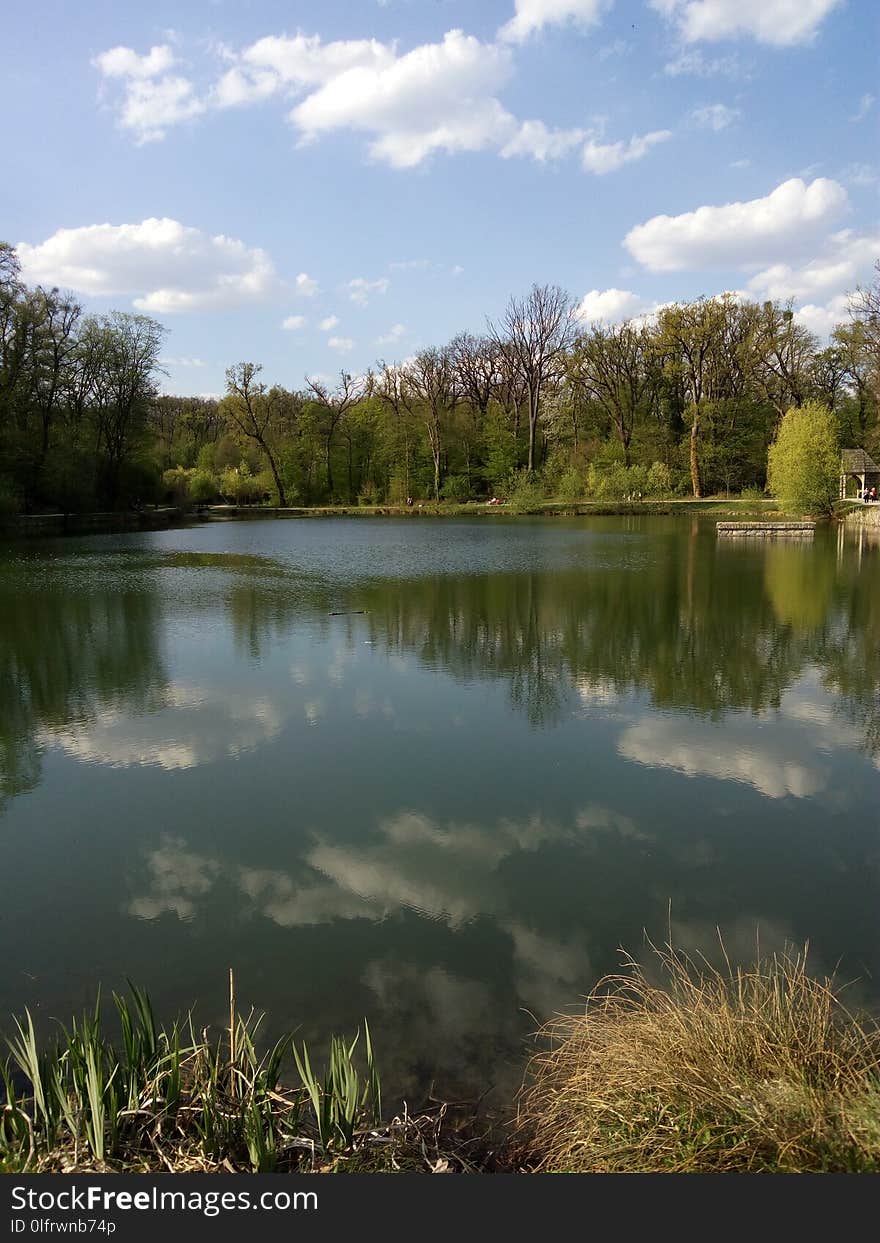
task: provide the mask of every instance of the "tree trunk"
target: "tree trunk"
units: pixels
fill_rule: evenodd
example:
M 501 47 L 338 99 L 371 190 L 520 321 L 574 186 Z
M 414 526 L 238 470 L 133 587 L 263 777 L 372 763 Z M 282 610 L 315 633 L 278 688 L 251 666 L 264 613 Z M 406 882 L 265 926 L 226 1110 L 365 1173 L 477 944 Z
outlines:
M 699 409 L 695 408 L 690 435 L 690 467 L 693 495 L 695 499 L 700 499 L 702 494 L 699 468 L 698 451 L 699 421 Z

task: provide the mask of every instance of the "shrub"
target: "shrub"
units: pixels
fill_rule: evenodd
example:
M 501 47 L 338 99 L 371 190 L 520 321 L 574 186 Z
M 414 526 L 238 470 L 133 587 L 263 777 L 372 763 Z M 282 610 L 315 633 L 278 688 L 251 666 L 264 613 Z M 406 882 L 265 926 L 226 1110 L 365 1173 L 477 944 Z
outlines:
M 836 430 L 830 410 L 819 402 L 811 401 L 802 406 L 789 409 L 782 420 L 777 436 L 768 453 L 768 486 L 771 493 L 793 508 L 829 514 L 838 495 L 840 465 Z
M 672 473 L 664 462 L 655 461 L 647 471 L 645 491 L 652 496 L 661 496 L 669 494 L 672 490 Z
M 189 493 L 191 500 L 197 504 L 209 503 L 216 499 L 218 491 L 216 478 L 209 471 L 199 469 L 193 472 L 190 480 Z
M 583 497 L 586 492 L 586 482 L 582 473 L 576 467 L 570 467 L 560 478 L 557 487 L 557 495 L 564 501 L 573 502 Z
M 855 1019 L 843 1006 L 830 979 L 816 980 L 807 974 L 805 956 L 786 952 L 746 969 L 715 970 L 670 950 L 656 952 L 663 984 L 652 983 L 647 970 L 630 958 L 626 973 L 599 983 L 579 1015 L 557 1020 L 544 1030 L 552 1046 L 535 1058 L 524 1094 L 522 1116 L 539 1170 L 578 1172 L 711 1172 L 880 1171 L 880 1030 L 874 1021 Z
M 543 489 L 539 481 L 534 474 L 530 474 L 526 468 L 511 473 L 507 490 L 508 496 L 508 504 L 510 508 L 525 511 L 540 507 L 545 498 Z
M 466 475 L 456 474 L 447 477 L 441 489 L 441 496 L 445 500 L 461 503 L 467 501 L 472 493 L 470 483 Z

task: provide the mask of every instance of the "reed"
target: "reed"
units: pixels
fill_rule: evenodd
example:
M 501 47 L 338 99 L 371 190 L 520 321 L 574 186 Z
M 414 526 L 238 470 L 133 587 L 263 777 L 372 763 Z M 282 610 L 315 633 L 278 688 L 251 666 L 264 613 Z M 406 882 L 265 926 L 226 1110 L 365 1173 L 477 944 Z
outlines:
M 832 978 L 815 979 L 807 972 L 806 953 L 786 952 L 757 962 L 753 967 L 718 970 L 670 948 L 652 949 L 651 971 L 630 957 L 622 974 L 605 979 L 594 989 L 581 1013 L 558 1018 L 542 1030 L 545 1046 L 532 1060 L 520 1104 L 520 1134 L 532 1167 L 542 1171 L 659 1172 L 859 1172 L 880 1170 L 880 1031 L 875 1021 L 849 1013 Z
M 7 1042 L 10 1056 L 0 1064 L 0 1170 L 6 1172 L 85 1169 L 166 1170 L 230 1169 L 255 1171 L 332 1169 L 356 1158 L 361 1167 L 368 1148 L 382 1165 L 395 1147 L 398 1153 L 417 1136 L 421 1145 L 425 1121 L 380 1127 L 381 1091 L 369 1030 L 365 1023 L 363 1058 L 359 1057 L 360 1032 L 352 1039 L 332 1038 L 326 1068 L 315 1071 L 310 1050 L 287 1035 L 261 1051 L 260 1029 L 264 1018 L 252 1010 L 245 1018 L 234 1007 L 234 981 L 230 975 L 230 1021 L 228 1031 L 213 1040 L 206 1029 L 197 1032 L 192 1015 L 168 1028 L 158 1027 L 148 994 L 131 983 L 127 995 L 112 994 L 118 1028 L 112 1041 L 106 1034 L 99 992 L 94 1008 L 59 1030 L 53 1042 L 41 1047 L 30 1011 L 17 1021 Z M 282 1069 L 290 1052 L 301 1082 L 293 1087 L 282 1085 Z

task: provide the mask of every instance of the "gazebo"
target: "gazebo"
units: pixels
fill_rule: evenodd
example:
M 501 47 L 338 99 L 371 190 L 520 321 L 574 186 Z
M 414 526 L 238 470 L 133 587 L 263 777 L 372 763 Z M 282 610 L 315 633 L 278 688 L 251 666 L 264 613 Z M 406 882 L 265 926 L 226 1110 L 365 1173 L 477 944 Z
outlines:
M 877 487 L 880 492 L 880 469 L 868 453 L 861 449 L 843 449 L 841 457 L 840 490 L 840 498 L 844 499 L 847 494 L 847 485 L 850 478 L 855 478 L 859 484 L 859 497 L 861 498 L 866 488 Z

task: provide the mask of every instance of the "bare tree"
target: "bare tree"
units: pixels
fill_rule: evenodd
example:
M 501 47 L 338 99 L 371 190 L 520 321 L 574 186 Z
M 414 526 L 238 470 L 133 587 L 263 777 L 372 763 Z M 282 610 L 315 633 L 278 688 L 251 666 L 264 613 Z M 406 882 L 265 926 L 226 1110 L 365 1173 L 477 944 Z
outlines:
M 434 497 L 439 501 L 440 495 L 443 443 L 445 427 L 459 400 L 452 354 L 448 346 L 442 349 L 433 348 L 422 350 L 414 357 L 406 368 L 407 383 L 404 390 L 404 400 L 412 407 L 414 400 L 418 402 L 425 423 L 434 469 Z
M 535 443 L 542 398 L 547 385 L 563 374 L 566 354 L 572 343 L 576 327 L 573 304 L 569 295 L 557 286 L 535 284 L 524 299 L 512 298 L 499 324 L 488 323 L 490 335 L 500 349 L 511 359 L 523 379 L 528 405 L 529 434 L 528 449 L 528 471 L 533 472 L 535 464 Z
M 279 390 L 267 390 L 266 385 L 258 380 L 263 365 L 250 362 L 242 362 L 226 369 L 227 395 L 223 404 L 224 413 L 243 436 L 256 442 L 268 461 L 278 495 L 279 504 L 283 509 L 287 504 L 287 499 L 275 456 L 269 441 L 273 427 L 277 419 Z
M 362 377 L 354 377 L 343 370 L 340 374 L 340 380 L 335 389 L 331 390 L 323 381 L 313 380 L 306 376 L 306 383 L 316 402 L 321 406 L 324 417 L 323 433 L 328 492 L 331 500 L 334 492 L 334 485 L 332 471 L 332 444 L 340 424 L 348 411 L 362 399 L 367 387 L 367 381 Z

